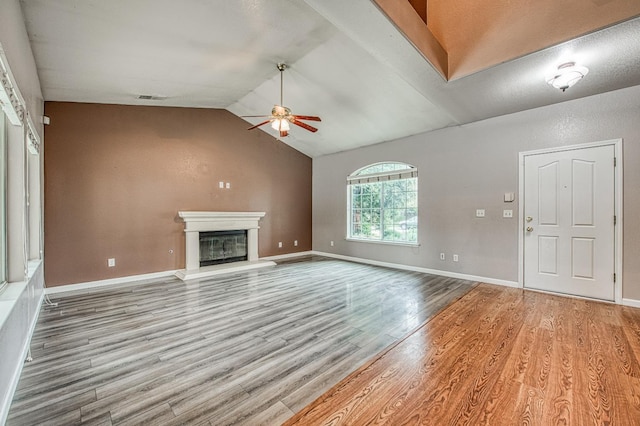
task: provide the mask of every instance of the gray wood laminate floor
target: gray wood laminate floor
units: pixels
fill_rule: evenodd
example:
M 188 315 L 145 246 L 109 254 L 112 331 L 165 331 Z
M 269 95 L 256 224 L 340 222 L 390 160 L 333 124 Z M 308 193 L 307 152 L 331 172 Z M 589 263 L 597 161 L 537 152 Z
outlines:
M 413 330 L 473 287 L 473 282 L 354 263 L 314 256 L 279 263 L 276 267 L 183 283 L 176 279 L 166 279 L 128 287 L 57 299 L 58 307 L 43 306 L 31 345 L 34 362 L 25 364 L 10 412 L 7 425 L 74 424 L 111 425 L 148 424 L 168 425 L 280 424 L 372 357 Z

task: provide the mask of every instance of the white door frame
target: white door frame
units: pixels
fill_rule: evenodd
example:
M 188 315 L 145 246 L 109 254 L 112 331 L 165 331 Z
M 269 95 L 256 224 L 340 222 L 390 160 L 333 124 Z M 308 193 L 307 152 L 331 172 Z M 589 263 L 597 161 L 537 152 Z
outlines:
M 614 183 L 615 187 L 614 200 L 614 208 L 617 221 L 614 231 L 614 262 L 616 277 L 616 281 L 614 284 L 614 295 L 616 304 L 622 304 L 622 292 L 623 278 L 622 274 L 623 232 L 623 164 L 622 158 L 623 154 L 623 143 L 622 139 L 613 139 L 604 141 L 559 147 L 547 148 L 536 150 L 519 152 L 519 169 L 518 232 L 518 282 L 520 287 L 524 289 L 524 183 L 524 164 L 526 156 L 566 151 L 587 148 L 613 145 L 617 163 L 614 169 Z

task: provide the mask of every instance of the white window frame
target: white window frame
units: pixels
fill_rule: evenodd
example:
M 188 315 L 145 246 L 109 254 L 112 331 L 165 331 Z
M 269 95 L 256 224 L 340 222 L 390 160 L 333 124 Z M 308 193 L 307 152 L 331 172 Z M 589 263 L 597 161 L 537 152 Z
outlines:
M 419 246 L 418 235 L 418 171 L 416 167 L 406 163 L 393 161 L 386 161 L 370 164 L 357 170 L 347 177 L 347 225 L 346 240 L 353 241 L 386 244 L 415 246 Z M 384 186 L 385 182 L 406 179 L 415 179 L 415 207 L 404 207 L 403 210 L 415 210 L 415 225 L 412 221 L 410 224 L 411 229 L 401 229 L 400 232 L 404 232 L 405 236 L 408 231 L 415 235 L 415 240 L 401 239 L 385 239 L 385 208 L 381 205 L 385 202 L 381 200 L 380 215 L 380 238 L 369 238 L 360 236 L 353 233 L 354 226 L 353 219 L 355 213 L 352 198 L 353 190 L 352 185 L 375 184 L 380 183 L 382 187 L 380 190 L 384 198 Z M 362 174 L 363 171 L 373 167 L 382 165 L 385 164 L 393 164 L 402 167 L 402 169 L 370 174 Z
M 8 150 L 6 120 L 4 112 L 0 109 L 0 200 L 0 288 L 0 292 L 5 288 L 8 282 L 8 248 L 7 244 L 8 234 L 7 218 L 8 194 L 8 159 Z
M 4 122 L 4 140 L 6 152 L 3 158 L 8 158 L 9 148 L 10 143 L 8 129 L 10 125 L 16 126 L 25 129 L 23 143 L 25 144 L 23 173 L 26 173 L 27 152 L 38 153 L 40 149 L 41 139 L 32 121 L 26 112 L 26 104 L 8 64 L 2 45 L 0 45 L 0 107 Z M 6 282 L 13 281 L 16 275 L 10 269 L 10 263 L 16 255 L 9 252 L 8 238 L 9 228 L 8 212 L 14 213 L 14 206 L 9 206 L 9 191 L 14 189 L 14 182 L 21 182 L 24 192 L 24 205 L 17 209 L 24 215 L 27 210 L 27 174 L 19 177 L 15 174 L 10 174 L 8 162 L 5 166 L 5 207 L 4 226 L 4 240 L 3 266 L 2 274 L 6 275 Z M 26 280 L 28 269 L 26 255 L 28 248 L 25 244 L 24 251 L 24 271 Z M 23 229 L 23 237 L 26 242 L 27 229 Z

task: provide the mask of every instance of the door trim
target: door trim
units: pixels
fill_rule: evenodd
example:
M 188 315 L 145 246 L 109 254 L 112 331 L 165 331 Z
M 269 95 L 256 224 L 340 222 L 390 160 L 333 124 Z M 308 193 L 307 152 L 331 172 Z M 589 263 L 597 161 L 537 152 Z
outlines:
M 614 209 L 617 221 L 614 231 L 614 264 L 616 276 L 616 281 L 614 284 L 614 300 L 616 304 L 622 304 L 622 298 L 623 278 L 622 269 L 623 247 L 623 153 L 623 139 L 612 139 L 603 141 L 559 147 L 547 148 L 536 150 L 519 152 L 519 164 L 518 231 L 518 283 L 520 288 L 524 288 L 524 183 L 524 171 L 525 157 L 532 155 L 551 153 L 603 146 L 613 146 L 617 162 L 614 171 Z

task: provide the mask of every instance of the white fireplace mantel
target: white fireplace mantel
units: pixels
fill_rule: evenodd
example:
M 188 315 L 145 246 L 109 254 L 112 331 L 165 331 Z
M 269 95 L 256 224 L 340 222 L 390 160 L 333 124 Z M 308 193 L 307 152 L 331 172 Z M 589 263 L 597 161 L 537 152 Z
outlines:
M 177 213 L 185 223 L 185 270 L 178 271 L 175 275 L 184 280 L 205 277 L 224 273 L 275 265 L 275 262 L 259 261 L 258 254 L 258 238 L 259 220 L 265 216 L 265 212 L 220 212 L 198 211 L 181 211 Z M 228 230 L 247 230 L 247 261 L 200 267 L 199 238 L 199 232 L 223 231 Z

